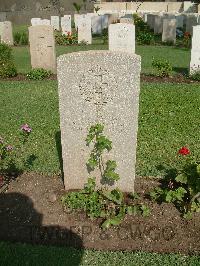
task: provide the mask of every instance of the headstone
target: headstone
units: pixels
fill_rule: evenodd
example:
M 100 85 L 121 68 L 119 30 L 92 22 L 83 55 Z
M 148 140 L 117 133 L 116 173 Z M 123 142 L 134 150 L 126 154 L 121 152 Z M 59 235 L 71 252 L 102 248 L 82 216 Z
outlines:
M 176 24 L 177 28 L 183 28 L 184 24 L 184 16 L 180 14 L 178 15 L 176 15 Z
M 103 30 L 102 25 L 102 16 L 95 16 L 91 17 L 92 33 L 95 34 L 101 34 L 102 32 L 102 28 Z
M 190 69 L 190 74 L 192 74 L 196 72 L 196 71 L 200 71 L 200 25 L 196 26 L 194 26 L 193 29 L 192 46 L 191 54 Z
M 36 26 L 33 26 L 29 27 L 29 38 L 30 46 L 31 62 L 32 68 L 43 68 L 47 70 L 51 70 L 54 73 L 56 73 L 56 61 L 55 48 L 55 44 L 53 28 L 52 26 L 44 25 L 40 25 Z
M 114 51 L 122 51 L 126 52 L 135 53 L 135 25 L 131 24 L 123 23 L 119 23 L 115 24 L 110 24 L 108 34 L 109 32 L 109 50 Z
M 154 27 L 154 34 L 161 34 L 163 29 L 163 20 L 162 16 L 158 15 L 155 16 Z
M 188 15 L 186 19 L 186 32 L 189 32 L 192 36 L 193 32 L 193 26 L 196 26 L 197 24 L 197 15 Z
M 51 21 L 47 19 L 42 19 L 41 21 L 41 25 L 51 25 Z
M 163 22 L 163 29 L 162 38 L 162 42 L 171 42 L 176 43 L 176 19 L 164 19 Z
M 134 24 L 134 22 L 133 18 L 121 17 L 120 19 L 120 23 Z
M 5 43 L 5 44 L 13 46 L 12 45 L 14 44 L 13 37 L 12 23 L 9 21 L 4 21 L 6 22 L 1 22 L 1 24 L 0 29 L 1 27 L 0 33 L 1 39 L 1 43 Z
M 78 20 L 78 43 L 84 42 L 88 44 L 90 44 L 92 43 L 92 39 L 91 22 L 91 18 L 89 16 L 85 15 L 81 15 L 81 16 Z
M 41 20 L 42 22 L 41 18 L 32 18 L 31 20 L 31 24 L 32 26 L 41 25 L 42 24 Z
M 59 32 L 60 28 L 60 23 L 59 19 L 60 21 L 59 16 L 51 16 L 51 26 L 53 26 L 54 30 L 58 30 Z
M 66 35 L 70 32 L 70 33 L 72 32 L 71 25 L 71 15 L 65 15 L 65 16 L 61 18 L 61 23 L 62 33 Z
M 108 153 L 103 155 L 103 160 L 115 160 L 117 164 L 117 172 L 120 176 L 120 180 L 116 183 L 116 187 L 127 192 L 134 191 L 136 153 L 139 105 L 140 79 L 141 61 L 140 56 L 133 54 L 121 52 L 101 51 L 88 51 L 63 55 L 58 58 L 59 107 L 60 113 L 61 133 L 62 153 L 64 173 L 65 190 L 76 189 L 82 189 L 87 181 L 89 174 L 87 170 L 86 163 L 92 148 L 86 146 L 85 139 L 91 126 L 97 123 L 104 124 L 105 128 L 104 134 L 112 140 L 113 146 L 112 150 Z M 101 186 L 100 175 L 99 171 L 94 171 L 90 175 L 97 177 L 97 187 Z

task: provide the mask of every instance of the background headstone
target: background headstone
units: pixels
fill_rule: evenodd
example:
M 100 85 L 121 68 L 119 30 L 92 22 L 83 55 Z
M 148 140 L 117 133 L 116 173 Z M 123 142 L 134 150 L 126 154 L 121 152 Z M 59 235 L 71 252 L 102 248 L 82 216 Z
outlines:
M 53 26 L 54 30 L 58 30 L 59 32 L 60 28 L 60 20 L 59 16 L 51 16 L 51 26 Z
M 55 48 L 54 31 L 52 26 L 44 25 L 39 25 L 37 26 L 33 26 L 29 27 L 29 38 L 30 46 L 31 62 L 32 68 L 43 68 L 47 70 L 51 70 L 54 73 L 56 73 L 56 59 Z
M 42 22 L 41 18 L 32 18 L 31 20 L 31 24 L 32 26 L 41 25 L 42 23 Z
M 163 22 L 163 29 L 162 38 L 162 42 L 171 42 L 175 43 L 176 41 L 176 19 L 164 19 Z
M 121 52 L 101 51 L 88 51 L 63 55 L 58 58 L 59 105 L 60 112 L 61 134 L 62 151 L 65 187 L 67 190 L 72 189 L 82 189 L 87 181 L 89 175 L 87 170 L 86 163 L 92 148 L 86 146 L 85 140 L 90 126 L 95 124 L 100 123 L 105 125 L 105 135 L 111 139 L 113 144 L 113 148 L 110 152 L 103 156 L 104 161 L 109 159 L 117 161 L 117 172 L 120 176 L 120 180 L 115 185 L 122 190 L 127 192 L 134 191 L 136 153 L 139 105 L 140 80 L 141 62 L 140 56 L 133 54 Z M 101 187 L 100 180 L 100 173 L 98 171 L 90 173 L 97 178 L 97 185 Z
M 8 45 L 12 45 L 14 44 L 13 37 L 12 23 L 9 21 L 4 21 L 6 22 L 1 22 L 1 28 L 0 32 L 1 38 L 1 43 L 4 43 Z
M 51 21 L 47 19 L 42 19 L 41 21 L 41 25 L 51 25 Z
M 196 26 L 194 26 L 193 29 L 192 46 L 191 53 L 190 70 L 190 74 L 192 74 L 196 72 L 196 71 L 200 71 L 200 25 Z
M 110 24 L 108 34 L 109 32 L 109 50 L 114 51 L 121 51 L 135 53 L 135 25 L 131 24 L 123 23 L 117 23 L 115 24 Z
M 102 16 L 93 16 L 91 17 L 92 33 L 95 34 L 101 34 L 102 32 Z
M 66 35 L 67 35 L 69 31 L 70 33 L 72 32 L 71 25 L 71 15 L 65 15 L 65 16 L 61 18 L 61 23 L 62 33 Z
M 161 34 L 163 29 L 163 20 L 162 16 L 158 15 L 155 16 L 154 25 L 154 34 Z
M 84 42 L 88 44 L 91 44 L 92 42 L 92 38 L 91 21 L 91 17 L 90 17 L 86 15 L 81 15 L 81 17 L 79 17 L 78 22 L 78 43 Z

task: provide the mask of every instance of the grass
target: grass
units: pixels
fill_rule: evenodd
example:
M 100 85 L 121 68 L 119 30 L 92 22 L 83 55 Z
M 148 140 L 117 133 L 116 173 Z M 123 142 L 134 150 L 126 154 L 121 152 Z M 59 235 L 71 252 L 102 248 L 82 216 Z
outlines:
M 151 65 L 152 61 L 152 57 L 157 57 L 155 58 L 161 57 L 165 58 L 169 60 L 173 67 L 173 73 L 179 73 L 186 72 L 189 66 L 190 56 L 190 52 L 186 49 L 182 49 L 169 46 L 136 46 L 136 53 L 141 55 L 142 61 L 142 73 L 146 73 L 148 74 L 152 72 L 152 67 Z M 14 59 L 19 73 L 27 73 L 31 68 L 30 56 L 29 47 L 25 46 L 26 47 L 14 47 L 13 50 Z M 91 50 L 107 50 L 109 45 L 101 43 L 97 38 L 92 45 L 72 46 L 57 46 L 56 49 L 57 56 L 73 52 Z
M 161 265 L 166 266 L 196 266 L 200 264 L 200 256 L 183 256 L 175 254 L 162 254 L 139 252 L 123 252 L 119 251 L 113 252 L 106 252 L 90 250 L 78 250 L 71 248 L 52 247 L 38 246 L 34 246 L 22 244 L 18 244 L 0 243 L 0 266 L 41 265 L 60 265 L 58 266 L 67 265 L 79 266 L 94 265 L 102 265 L 109 266 L 113 265 L 144 266 L 157 266 Z
M 137 174 L 143 176 L 157 176 L 161 174 L 159 170 L 160 166 L 168 165 L 172 167 L 178 166 L 177 156 L 176 156 L 178 149 L 184 145 L 188 145 L 191 150 L 193 155 L 198 159 L 200 146 L 199 137 L 199 120 L 200 92 L 199 85 L 184 84 L 162 84 L 144 83 L 141 88 L 139 126 L 138 138 L 137 161 Z M 0 82 L 0 104 L 1 122 L 0 135 L 2 135 L 7 139 L 9 143 L 13 143 L 13 138 L 17 131 L 20 125 L 27 122 L 33 128 L 33 132 L 30 144 L 26 151 L 27 155 L 33 154 L 37 157 L 33 164 L 29 170 L 46 173 L 60 173 L 59 155 L 57 149 L 60 151 L 58 97 L 56 81 L 35 82 Z

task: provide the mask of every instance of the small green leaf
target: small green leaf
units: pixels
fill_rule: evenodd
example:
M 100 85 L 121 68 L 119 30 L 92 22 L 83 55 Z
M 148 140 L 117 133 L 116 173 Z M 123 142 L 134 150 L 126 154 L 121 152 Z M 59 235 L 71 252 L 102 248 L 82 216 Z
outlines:
M 178 174 L 180 175 L 176 176 L 175 180 L 178 182 L 182 183 L 183 184 L 187 184 L 188 180 L 187 181 L 187 176 L 183 174 Z
M 108 220 L 105 220 L 101 226 L 103 229 L 108 229 L 110 227 L 111 223 L 111 219 L 106 219 Z

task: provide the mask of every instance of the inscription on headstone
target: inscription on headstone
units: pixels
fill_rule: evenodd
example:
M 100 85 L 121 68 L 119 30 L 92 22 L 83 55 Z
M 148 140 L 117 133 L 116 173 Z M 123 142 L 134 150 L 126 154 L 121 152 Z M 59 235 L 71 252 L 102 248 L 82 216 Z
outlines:
M 52 26 L 44 25 L 40 25 L 36 26 L 33 26 L 29 27 L 29 36 L 30 46 L 31 62 L 32 68 L 45 68 L 43 69 L 51 70 L 54 74 L 56 71 L 56 61 L 55 48 L 55 44 L 53 28 Z
M 122 51 L 135 53 L 135 26 L 131 24 L 123 23 L 119 23 L 115 24 L 110 24 L 109 27 L 109 50 L 114 51 Z

